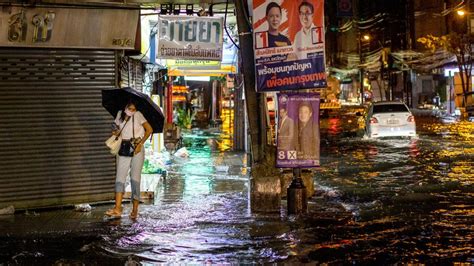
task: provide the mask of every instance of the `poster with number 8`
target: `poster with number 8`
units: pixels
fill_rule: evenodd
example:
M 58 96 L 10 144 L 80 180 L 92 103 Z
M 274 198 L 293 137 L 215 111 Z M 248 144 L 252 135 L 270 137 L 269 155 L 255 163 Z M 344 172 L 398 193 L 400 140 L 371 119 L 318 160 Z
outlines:
M 320 166 L 320 138 L 319 117 L 320 97 L 318 93 L 282 93 L 278 95 L 277 145 L 276 166 L 282 168 L 308 168 Z

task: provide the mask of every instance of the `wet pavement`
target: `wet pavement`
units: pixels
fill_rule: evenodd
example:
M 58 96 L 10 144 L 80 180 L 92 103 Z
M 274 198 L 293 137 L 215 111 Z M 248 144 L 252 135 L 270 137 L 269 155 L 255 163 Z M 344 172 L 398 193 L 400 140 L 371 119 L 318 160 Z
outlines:
M 127 203 L 122 219 L 104 219 L 103 212 L 111 205 L 96 205 L 90 213 L 79 213 L 69 209 L 30 212 L 0 217 L 0 264 L 27 264 L 120 265 L 137 262 L 147 265 L 166 263 L 203 264 L 283 263 L 378 264 L 419 263 L 433 264 L 474 263 L 473 251 L 474 191 L 474 123 L 443 124 L 425 117 L 417 120 L 418 139 L 363 140 L 361 132 L 354 126 L 358 118 L 345 116 L 323 118 L 321 132 L 321 167 L 315 171 L 316 196 L 309 200 L 309 214 L 298 217 L 286 215 L 286 201 L 282 200 L 281 213 L 260 214 L 250 213 L 248 172 L 245 154 L 227 151 L 231 145 L 229 132 L 195 132 L 188 134 L 183 143 L 190 151 L 190 158 L 174 158 L 168 165 L 168 175 L 157 183 L 154 199 L 141 205 L 140 216 L 135 222 L 127 217 L 130 207 Z

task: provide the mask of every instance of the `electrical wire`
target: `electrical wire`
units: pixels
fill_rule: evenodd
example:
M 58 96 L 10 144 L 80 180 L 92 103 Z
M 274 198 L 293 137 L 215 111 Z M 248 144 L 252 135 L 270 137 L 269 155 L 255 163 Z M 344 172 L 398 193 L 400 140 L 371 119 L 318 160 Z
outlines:
M 151 46 L 149 43 L 147 50 L 144 52 L 143 56 L 138 60 L 140 61 L 144 58 L 149 51 Z M 150 29 L 150 33 L 152 33 L 155 28 L 157 27 L 158 23 L 158 22 Z
M 224 21 L 224 28 L 227 34 L 227 35 L 232 42 L 237 48 L 238 49 L 240 50 L 240 48 L 235 42 L 232 37 L 229 33 L 227 27 L 226 22 L 228 11 L 228 6 L 229 0 L 226 0 L 225 12 Z

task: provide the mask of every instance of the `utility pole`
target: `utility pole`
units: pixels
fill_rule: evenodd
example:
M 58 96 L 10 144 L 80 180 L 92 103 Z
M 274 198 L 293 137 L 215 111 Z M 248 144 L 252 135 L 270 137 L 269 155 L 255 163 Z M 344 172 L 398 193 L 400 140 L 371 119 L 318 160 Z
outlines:
M 359 72 L 360 88 L 360 92 L 361 104 L 362 106 L 364 103 L 364 83 L 363 85 L 364 79 L 364 70 L 362 65 L 363 63 L 362 46 L 362 42 L 361 37 L 362 39 L 361 33 L 359 28 L 358 38 L 359 48 L 359 57 L 360 61 Z
M 360 102 L 362 107 L 364 103 L 364 86 L 363 82 L 364 78 L 364 70 L 362 64 L 363 64 L 362 45 L 362 37 L 360 25 L 361 19 L 362 18 L 361 11 L 362 13 L 361 6 L 361 0 L 359 0 L 358 3 L 358 16 L 357 16 L 359 24 L 358 31 L 358 48 L 360 64 L 359 68 L 359 72 L 360 92 Z
M 252 27 L 248 14 L 247 0 L 235 0 L 236 12 L 240 44 L 241 72 L 243 73 L 245 94 L 249 125 L 252 161 L 250 177 L 250 205 L 251 211 L 262 212 L 269 212 L 267 211 L 279 212 L 281 205 L 281 190 L 280 173 L 275 166 L 275 160 L 276 148 L 267 144 L 266 137 L 266 102 L 265 95 L 257 93 L 255 87 L 255 69 Z
M 407 30 L 409 33 L 407 37 L 408 37 L 408 41 L 407 42 L 408 46 L 407 48 L 408 50 L 412 50 L 414 45 L 413 44 L 413 43 L 415 39 L 415 33 L 414 26 L 415 28 L 414 9 L 414 0 L 407 0 L 406 16 L 407 26 Z M 413 100 L 413 96 L 412 73 L 413 71 L 410 66 L 410 69 L 408 70 L 407 87 L 407 104 L 411 107 L 413 107 L 412 98 Z
M 466 6 L 467 22 L 467 34 L 468 36 L 471 35 L 471 16 L 470 9 L 471 11 L 470 4 L 470 0 L 467 0 L 466 2 Z
M 251 25 L 247 14 L 249 14 L 248 10 L 247 1 L 237 0 L 235 2 L 240 48 L 240 53 L 242 60 L 242 69 L 244 84 L 244 90 L 245 94 L 249 126 L 252 159 L 252 163 L 259 162 L 263 157 L 264 152 L 263 151 L 265 143 L 263 135 L 265 135 L 261 127 L 261 121 L 265 121 L 265 117 L 262 117 L 262 109 L 260 95 L 256 93 L 255 86 L 255 72 L 254 51 Z

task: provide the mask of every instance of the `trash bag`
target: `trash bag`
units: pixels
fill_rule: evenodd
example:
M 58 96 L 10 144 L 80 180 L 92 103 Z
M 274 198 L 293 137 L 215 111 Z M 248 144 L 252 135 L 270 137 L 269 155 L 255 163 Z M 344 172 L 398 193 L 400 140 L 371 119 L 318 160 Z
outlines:
M 92 208 L 89 204 L 77 204 L 79 205 L 75 205 L 75 211 L 82 212 L 89 212 L 93 209 Z
M 144 164 L 142 169 L 142 173 L 145 174 L 162 174 L 165 169 L 165 163 L 163 162 L 162 158 L 155 156 L 150 156 L 152 158 L 148 159 L 145 159 Z
M 217 165 L 219 166 L 215 166 L 215 168 L 216 172 L 220 172 L 227 173 L 229 169 L 229 166 L 227 165 Z
M 15 213 L 15 209 L 14 206 L 10 205 L 10 206 L 0 209 L 0 215 L 11 215 Z
M 183 148 L 178 149 L 174 154 L 175 157 L 188 158 L 189 156 L 189 151 L 185 148 L 187 147 L 183 147 Z

